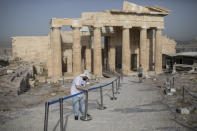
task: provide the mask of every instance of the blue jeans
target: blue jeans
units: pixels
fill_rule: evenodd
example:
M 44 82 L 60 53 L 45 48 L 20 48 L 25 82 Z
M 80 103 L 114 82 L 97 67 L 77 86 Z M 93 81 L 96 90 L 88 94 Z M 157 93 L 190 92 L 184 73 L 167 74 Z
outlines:
M 80 103 L 81 110 L 80 110 L 82 114 L 82 116 L 85 116 L 85 103 L 83 97 L 80 97 L 76 96 L 72 98 L 73 100 L 73 104 L 74 116 L 78 116 L 79 114 L 79 105 Z

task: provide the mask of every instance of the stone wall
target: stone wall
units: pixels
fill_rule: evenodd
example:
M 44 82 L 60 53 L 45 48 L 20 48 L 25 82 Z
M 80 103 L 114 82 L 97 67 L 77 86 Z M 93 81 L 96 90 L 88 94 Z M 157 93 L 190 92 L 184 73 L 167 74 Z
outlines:
M 25 61 L 34 61 L 38 62 L 45 63 L 47 64 L 48 56 L 49 51 L 50 53 L 49 40 L 49 36 L 29 36 L 27 37 L 13 37 L 12 40 L 12 46 L 13 56 L 14 58 L 18 57 Z M 61 32 L 62 55 L 62 66 L 63 72 L 65 72 L 72 73 L 73 67 L 72 45 L 73 41 L 73 35 L 71 31 L 67 32 Z M 130 30 L 130 37 L 131 54 L 136 54 L 137 58 L 135 67 L 139 67 L 139 43 L 140 33 L 138 28 L 134 28 Z M 120 67 L 120 66 L 122 62 L 122 54 L 121 50 L 122 42 L 122 32 L 121 28 L 116 28 L 114 34 L 112 35 L 116 38 L 113 44 L 116 46 L 117 53 L 116 54 L 116 67 Z M 163 44 L 162 50 L 162 54 L 169 54 L 177 52 L 175 50 L 176 42 L 166 36 L 162 36 L 162 46 Z M 87 43 L 86 37 L 84 36 L 82 37 L 81 38 L 82 48 L 84 48 Z M 154 56 L 154 52 L 155 40 L 153 37 L 153 58 Z M 85 66 L 84 56 L 82 56 L 82 66 Z M 149 41 L 147 36 L 147 47 L 149 51 Z M 149 52 L 147 52 L 147 59 L 149 59 Z M 84 50 L 83 53 L 85 54 Z M 154 62 L 154 57 L 153 60 Z
M 12 56 L 12 48 L 7 47 L 9 48 L 5 48 L 1 47 L 0 50 L 0 60 L 9 60 Z
M 167 36 L 163 36 L 162 39 L 162 46 L 163 44 L 162 50 L 162 54 L 171 54 L 176 53 L 176 48 L 175 50 L 176 44 L 176 42 L 172 39 L 171 39 L 168 37 Z
M 12 37 L 12 49 L 13 57 L 16 58 L 20 58 L 25 61 L 33 61 L 47 63 L 48 53 L 49 36 L 25 36 L 23 37 Z

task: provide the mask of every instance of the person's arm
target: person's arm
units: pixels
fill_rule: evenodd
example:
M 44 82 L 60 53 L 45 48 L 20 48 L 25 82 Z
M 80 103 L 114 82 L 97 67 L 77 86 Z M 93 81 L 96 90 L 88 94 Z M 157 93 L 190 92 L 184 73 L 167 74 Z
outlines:
M 76 88 L 82 91 L 87 91 L 89 89 L 86 87 L 81 87 L 80 85 L 76 85 Z

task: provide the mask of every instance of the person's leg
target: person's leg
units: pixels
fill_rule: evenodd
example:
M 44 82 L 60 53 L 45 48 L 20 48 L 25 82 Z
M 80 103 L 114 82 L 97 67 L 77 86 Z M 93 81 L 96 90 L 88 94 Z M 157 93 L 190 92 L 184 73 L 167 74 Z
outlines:
M 78 119 L 79 111 L 79 97 L 73 97 L 73 106 L 74 114 L 76 121 Z
M 86 113 L 85 115 L 85 103 L 83 97 L 81 97 L 79 101 L 81 109 L 82 116 L 85 117 Z

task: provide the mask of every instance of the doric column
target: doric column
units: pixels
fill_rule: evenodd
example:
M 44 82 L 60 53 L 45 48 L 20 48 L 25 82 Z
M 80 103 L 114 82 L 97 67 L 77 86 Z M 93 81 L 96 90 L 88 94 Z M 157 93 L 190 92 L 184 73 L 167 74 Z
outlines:
M 123 27 L 122 36 L 123 34 L 122 39 L 122 72 L 124 75 L 128 75 L 128 74 L 130 71 L 130 62 L 131 58 L 129 57 L 131 57 L 130 48 L 130 28 L 126 27 Z
M 157 28 L 155 32 L 155 72 L 158 74 L 162 72 L 162 43 L 161 39 L 162 35 L 162 29 L 158 28 Z
M 116 37 L 113 35 L 112 35 L 109 40 L 109 67 L 110 71 L 115 71 L 115 59 L 116 51 L 115 47 Z
M 153 70 L 153 29 L 149 29 L 148 32 L 148 37 L 149 45 L 149 49 L 148 47 L 149 51 L 148 49 L 149 59 L 148 64 L 149 68 L 147 69 L 152 70 Z
M 87 36 L 87 40 L 85 54 L 86 60 L 85 64 L 86 62 L 86 68 L 89 72 L 93 71 L 91 69 L 91 36 Z
M 147 72 L 148 68 L 147 61 L 147 53 L 146 55 L 147 51 L 147 29 L 145 28 L 141 28 L 140 33 L 140 55 L 139 53 L 140 61 L 141 66 L 142 64 L 143 72 Z
M 110 37 L 106 36 L 104 38 L 104 45 L 103 58 L 103 69 L 106 70 L 108 69 L 108 50 L 109 42 L 109 38 Z
M 73 69 L 72 64 L 73 57 L 72 59 L 72 50 L 73 49 L 69 49 L 66 51 L 70 53 L 68 54 L 71 54 L 71 55 L 68 56 L 67 59 L 67 71 L 68 73 L 72 73 L 72 67 Z
M 51 54 L 52 58 L 51 56 L 52 60 L 52 77 L 54 78 L 62 76 L 62 57 L 61 42 L 60 27 L 52 27 L 51 36 Z M 53 80 L 56 81 L 56 79 Z
M 73 27 L 73 48 L 72 46 L 73 50 L 73 75 L 75 76 L 81 74 L 82 67 L 81 62 L 81 40 L 80 31 L 80 27 Z
M 51 46 L 52 42 L 52 29 L 51 27 L 50 32 L 49 42 L 48 49 L 48 60 L 47 65 L 48 73 L 48 77 L 52 77 L 53 75 L 53 61 L 52 56 L 53 58 L 52 53 L 52 44 Z
M 98 76 L 96 77 L 101 77 L 102 75 L 102 57 L 101 48 L 102 50 L 101 45 L 101 34 L 100 27 L 94 27 L 94 40 L 93 44 L 94 48 L 94 67 L 93 65 L 94 69 L 94 75 Z

